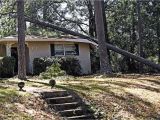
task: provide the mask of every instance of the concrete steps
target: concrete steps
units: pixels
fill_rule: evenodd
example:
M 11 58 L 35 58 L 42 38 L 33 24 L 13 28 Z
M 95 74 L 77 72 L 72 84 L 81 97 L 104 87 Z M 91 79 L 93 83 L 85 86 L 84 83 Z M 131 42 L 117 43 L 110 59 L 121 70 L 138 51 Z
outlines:
M 86 115 L 76 116 L 68 117 L 69 120 L 96 120 L 94 116 L 91 114 Z
M 59 113 L 59 115 L 60 115 L 66 120 L 70 120 L 71 118 L 71 120 L 75 119 L 88 120 L 95 119 L 94 114 L 93 116 L 93 111 L 92 111 L 88 109 L 87 108 L 85 104 L 85 103 L 80 102 L 80 100 L 76 98 L 74 94 L 67 92 L 69 91 L 49 91 L 41 93 L 41 97 L 46 101 L 50 109 L 55 111 Z
M 74 102 L 75 101 L 73 97 L 70 95 L 67 96 L 63 97 L 65 96 L 61 97 L 56 97 L 50 98 L 46 98 L 47 103 L 50 104 L 58 104 L 67 103 Z
M 49 104 L 49 107 L 52 109 L 54 109 L 58 111 L 66 110 L 71 109 L 77 109 L 75 108 L 79 107 L 79 103 L 77 102 L 73 102 L 69 103 L 57 104 Z

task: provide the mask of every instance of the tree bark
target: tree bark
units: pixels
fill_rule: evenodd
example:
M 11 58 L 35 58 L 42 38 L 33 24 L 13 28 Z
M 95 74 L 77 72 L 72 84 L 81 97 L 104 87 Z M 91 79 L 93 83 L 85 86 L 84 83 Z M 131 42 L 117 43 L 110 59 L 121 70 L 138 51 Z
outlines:
M 108 27 L 106 19 L 105 8 L 105 4 L 103 0 L 101 1 L 102 3 L 102 8 L 103 16 L 104 24 L 105 38 L 107 43 L 111 43 L 110 42 L 108 31 Z M 111 63 L 111 57 L 109 49 L 107 49 L 108 56 L 109 60 L 110 65 Z M 107 7 L 107 6 L 106 5 L 106 7 Z
M 104 21 L 102 9 L 102 2 L 97 0 L 94 1 L 95 14 L 96 30 L 98 41 L 99 47 L 98 47 L 100 59 L 100 73 L 105 74 L 110 74 L 112 71 L 109 61 L 108 53 L 106 44 L 105 34 L 104 25 Z
M 79 36 L 80 38 L 87 39 L 92 42 L 94 42 L 98 44 L 98 43 L 97 39 L 84 35 L 83 34 L 72 31 L 65 28 L 60 27 L 50 23 L 39 20 L 29 18 L 29 17 L 24 18 L 26 19 L 26 21 L 36 24 L 42 27 L 46 27 L 50 28 L 54 30 L 57 30 L 63 32 L 67 34 L 70 34 L 75 36 Z M 143 58 L 133 54 L 133 53 L 128 52 L 112 45 L 107 43 L 105 44 L 107 47 L 107 48 L 115 52 L 125 56 L 133 59 L 137 61 L 143 63 L 141 64 L 145 64 L 155 69 L 160 70 L 160 65 L 155 63 Z
M 92 0 L 87 0 L 87 6 L 89 13 L 89 34 L 91 37 L 95 37 L 95 21 L 94 17 L 93 8 L 91 1 Z
M 18 78 L 22 80 L 25 80 L 26 78 L 26 64 L 25 49 L 25 25 L 24 10 L 24 0 L 17 0 L 17 11 L 18 27 Z
M 157 12 L 156 16 L 157 15 L 156 17 L 157 21 L 157 27 L 156 25 L 157 30 L 156 33 L 157 31 L 157 35 L 158 45 L 158 62 L 160 65 L 160 15 L 159 11 L 160 13 L 160 8 L 158 6 L 157 9 L 156 14 Z
M 140 57 L 144 57 L 143 52 L 143 44 L 142 31 L 142 23 L 141 10 L 141 1 L 139 0 L 137 0 L 137 5 L 138 19 L 138 34 L 139 38 L 137 39 L 139 39 L 138 52 L 138 53 Z M 142 71 L 143 69 L 143 65 L 141 63 L 139 66 L 139 71 L 143 72 Z

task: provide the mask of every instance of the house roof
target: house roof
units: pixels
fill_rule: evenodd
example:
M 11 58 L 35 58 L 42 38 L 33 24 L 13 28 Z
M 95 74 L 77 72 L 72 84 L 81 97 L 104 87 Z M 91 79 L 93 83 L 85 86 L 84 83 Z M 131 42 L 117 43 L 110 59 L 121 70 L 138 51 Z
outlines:
M 26 35 L 25 40 L 27 42 L 47 42 L 45 41 L 49 42 L 53 42 L 51 41 L 56 42 L 75 42 L 82 43 L 86 43 L 96 46 L 98 46 L 98 44 L 94 42 L 92 42 L 86 39 L 83 39 L 72 36 L 66 37 L 67 36 L 63 37 L 64 36 L 60 37 L 56 37 L 58 38 L 53 37 L 55 38 L 51 37 L 53 38 L 49 37 L 34 36 L 32 35 Z M 17 35 L 12 36 L 5 37 L 1 39 L 0 38 L 0 42 L 17 42 L 18 40 Z

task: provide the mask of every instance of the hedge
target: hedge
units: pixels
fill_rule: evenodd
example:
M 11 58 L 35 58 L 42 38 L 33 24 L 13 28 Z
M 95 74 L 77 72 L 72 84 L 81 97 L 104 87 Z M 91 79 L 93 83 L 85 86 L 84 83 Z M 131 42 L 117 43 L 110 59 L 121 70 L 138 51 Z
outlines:
M 5 57 L 1 57 L 0 60 L 0 77 L 3 78 L 8 78 L 13 76 L 14 74 L 15 60 L 13 57 L 9 57 L 7 56 Z
M 46 68 L 57 62 L 60 64 L 60 68 L 65 71 L 68 75 L 75 75 L 73 76 L 81 75 L 81 67 L 78 59 L 74 57 L 45 57 L 41 58 L 35 58 L 33 62 L 33 71 L 35 75 L 38 75 L 43 72 L 46 71 Z

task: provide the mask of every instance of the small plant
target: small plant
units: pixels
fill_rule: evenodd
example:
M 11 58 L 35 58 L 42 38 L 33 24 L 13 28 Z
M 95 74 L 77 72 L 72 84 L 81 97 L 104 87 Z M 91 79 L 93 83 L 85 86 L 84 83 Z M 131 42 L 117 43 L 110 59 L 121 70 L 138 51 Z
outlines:
M 40 76 L 44 79 L 50 79 L 54 78 L 58 76 L 62 76 L 65 75 L 65 71 L 61 70 L 60 65 L 58 62 L 53 63 L 50 67 L 47 67 L 46 71 L 41 73 Z

